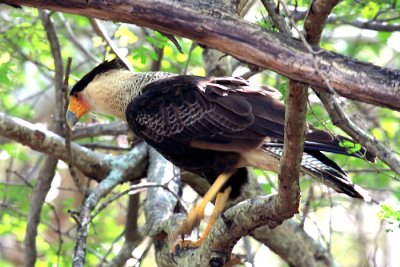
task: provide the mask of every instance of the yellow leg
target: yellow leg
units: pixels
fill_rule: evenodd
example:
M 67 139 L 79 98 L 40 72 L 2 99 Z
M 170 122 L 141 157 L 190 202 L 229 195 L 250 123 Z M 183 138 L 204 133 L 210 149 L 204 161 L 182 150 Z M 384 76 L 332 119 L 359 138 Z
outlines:
M 202 244 L 206 239 L 213 226 L 223 211 L 225 207 L 232 189 L 233 188 L 229 187 L 222 193 L 218 193 L 217 198 L 216 196 L 215 206 L 211 215 L 208 223 L 206 227 L 206 228 L 201 236 L 197 241 L 183 240 L 179 240 L 178 243 L 180 247 L 185 249 L 190 248 L 197 248 L 201 246 Z
M 208 202 L 212 201 L 217 194 L 217 197 L 214 210 L 210 219 L 210 223 L 208 224 L 204 235 L 197 241 L 203 242 L 207 236 L 213 225 L 224 208 L 228 198 L 231 191 L 230 187 L 225 190 L 224 193 L 219 193 L 220 190 L 226 182 L 230 177 L 232 173 L 222 173 L 216 180 L 205 195 L 200 203 L 193 209 L 189 213 L 186 219 L 178 226 L 176 231 L 172 235 L 171 241 L 175 241 L 179 236 L 183 236 L 185 234 L 190 234 L 192 231 L 199 223 L 204 217 L 204 210 Z M 182 243 L 183 242 L 179 241 L 171 247 L 171 253 L 175 254 L 177 247 L 178 246 L 182 247 Z M 213 223 L 211 224 L 212 219 Z M 221 204 L 218 203 L 221 202 Z

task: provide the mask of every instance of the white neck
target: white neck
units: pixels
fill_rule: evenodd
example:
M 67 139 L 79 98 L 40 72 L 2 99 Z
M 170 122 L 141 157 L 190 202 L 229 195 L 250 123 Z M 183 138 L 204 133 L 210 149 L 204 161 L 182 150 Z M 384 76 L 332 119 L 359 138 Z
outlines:
M 155 72 L 133 73 L 128 70 L 120 70 L 111 71 L 98 75 L 82 92 L 84 98 L 88 101 L 91 111 L 107 114 L 118 118 L 125 121 L 125 110 L 130 102 L 141 93 L 141 89 L 146 85 L 156 80 L 175 75 L 170 73 L 160 72 Z

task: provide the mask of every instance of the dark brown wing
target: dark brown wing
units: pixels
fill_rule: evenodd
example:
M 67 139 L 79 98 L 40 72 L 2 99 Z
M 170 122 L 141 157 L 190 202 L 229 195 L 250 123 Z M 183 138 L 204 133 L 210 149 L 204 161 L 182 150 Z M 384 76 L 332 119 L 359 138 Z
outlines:
M 283 105 L 279 104 L 277 109 L 270 108 L 269 112 L 257 111 L 256 105 L 262 106 L 269 100 L 278 102 L 275 90 L 266 91 L 261 88 L 251 88 L 246 80 L 231 78 L 205 78 L 193 76 L 175 76 L 151 83 L 143 89 L 143 94 L 131 102 L 126 113 L 127 120 L 134 132 L 148 141 L 153 142 L 160 146 L 177 147 L 181 144 L 189 145 L 193 147 L 221 151 L 234 151 L 239 152 L 256 148 L 262 144 L 266 137 L 279 138 L 282 134 L 282 119 L 284 115 Z
M 272 88 L 252 86 L 245 80 L 238 78 L 206 78 L 194 76 L 175 76 L 151 83 L 143 89 L 143 94 L 132 101 L 128 107 L 126 114 L 128 123 L 137 135 L 141 136 L 148 141 L 154 141 L 153 145 L 179 148 L 183 144 L 198 148 L 222 151 L 234 151 L 239 152 L 249 150 L 259 146 L 265 141 L 282 147 L 283 143 L 285 107 L 279 99 L 279 92 Z M 348 144 L 354 143 L 350 139 L 339 136 L 334 137 L 329 133 L 314 128 L 310 125 L 306 132 L 305 152 L 312 152 L 324 151 L 367 158 L 370 162 L 374 160 L 374 156 L 367 153 L 362 149 L 355 153 L 349 153 L 349 148 L 341 145 L 344 140 Z

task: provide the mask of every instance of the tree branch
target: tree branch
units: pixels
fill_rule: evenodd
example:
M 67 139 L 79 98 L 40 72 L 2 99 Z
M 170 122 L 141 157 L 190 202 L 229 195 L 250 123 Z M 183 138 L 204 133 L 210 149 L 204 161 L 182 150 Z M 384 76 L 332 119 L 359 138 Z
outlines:
M 111 170 L 107 177 L 98 184 L 91 192 L 82 204 L 79 216 L 79 223 L 77 233 L 77 240 L 75 245 L 73 263 L 73 267 L 83 267 L 84 265 L 86 253 L 86 243 L 89 229 L 89 225 L 92 219 L 91 213 L 101 199 L 109 193 L 114 187 L 123 182 L 126 176 L 129 175 L 135 177 L 141 177 L 143 174 L 143 165 L 146 154 L 147 145 L 143 143 L 137 145 L 129 152 L 121 156 L 115 158 L 110 162 Z
M 329 253 L 322 245 L 318 243 L 304 231 L 300 224 L 292 220 L 288 219 L 277 227 L 272 229 L 267 226 L 258 228 L 250 233 L 251 236 L 260 242 L 264 243 L 268 247 L 277 254 L 291 266 L 305 267 L 312 266 L 321 266 L 328 267 L 335 266 L 335 264 Z M 182 172 L 182 181 L 190 186 L 201 195 L 203 195 L 207 192 L 210 185 L 203 179 L 200 177 L 188 172 Z M 248 179 L 249 183 L 242 191 L 242 198 L 251 199 L 264 193 L 255 178 L 250 175 Z M 309 257 L 304 256 L 309 254 Z
M 9 116 L 3 113 L 0 113 L 0 135 L 20 143 L 29 147 L 34 150 L 45 153 L 55 158 L 60 159 L 68 163 L 68 157 L 64 139 L 60 136 L 50 131 L 44 129 L 21 119 Z M 111 169 L 110 162 L 109 164 L 110 157 L 99 153 L 96 153 L 80 146 L 72 142 L 71 147 L 72 156 L 75 160 L 75 166 L 86 175 L 98 181 L 105 177 Z
M 318 86 L 322 91 L 328 89 L 320 74 L 329 77 L 331 85 L 340 95 L 353 99 L 398 110 L 400 110 L 400 72 L 383 68 L 351 59 L 347 57 L 320 49 L 313 53 L 307 50 L 302 43 L 287 36 L 268 31 L 234 16 L 215 10 L 206 10 L 201 6 L 193 7 L 198 2 L 164 1 L 160 2 L 155 0 L 133 1 L 128 0 L 120 1 L 113 0 L 84 2 L 76 0 L 69 1 L 65 4 L 48 0 L 20 0 L 16 1 L 8 0 L 0 0 L 0 2 L 19 4 L 95 17 L 110 20 L 132 23 L 175 35 L 186 37 L 208 46 L 232 55 L 242 60 L 274 71 L 293 79 L 312 85 Z
M 400 160 L 396 158 L 396 156 L 391 149 L 388 148 L 372 137 L 352 122 L 343 111 L 335 96 L 331 93 L 322 91 L 313 86 L 313 90 L 317 91 L 320 98 L 329 114 L 332 119 L 333 123 L 342 129 L 347 133 L 355 140 L 365 146 L 367 150 L 374 154 L 400 175 Z M 326 22 L 331 11 L 338 2 L 337 0 L 324 1 L 320 0 L 313 1 L 305 21 L 306 36 L 316 44 L 318 43 L 321 35 L 319 31 L 323 28 L 319 25 L 325 25 Z M 330 91 L 334 92 L 333 87 Z M 328 81 L 328 87 L 331 86 Z
M 294 80 L 290 80 L 287 87 L 287 100 L 285 116 L 284 151 L 279 163 L 279 183 L 278 192 L 280 208 L 282 213 L 289 218 L 298 212 L 300 201 L 300 189 L 299 185 L 300 167 L 304 149 L 304 144 L 308 93 L 307 92 L 308 86 Z M 284 34 L 290 35 L 290 29 L 281 15 L 276 12 L 277 9 L 274 2 L 270 0 L 262 0 L 275 26 Z
M 360 143 L 370 152 L 374 154 L 386 164 L 394 171 L 398 174 L 400 174 L 400 161 L 392 150 L 384 145 L 373 137 L 368 134 L 362 129 L 352 122 L 348 117 L 343 111 L 340 104 L 335 96 L 327 92 L 323 92 L 318 95 L 327 110 L 329 115 L 332 119 L 333 124 L 341 128 L 348 134 L 356 141 Z
M 357 28 L 370 30 L 384 32 L 391 32 L 400 31 L 400 24 L 396 23 L 390 24 L 386 21 L 376 20 L 368 20 L 360 18 L 356 18 L 355 20 L 349 20 L 344 17 L 340 17 L 332 14 L 326 19 L 325 19 L 327 23 L 332 24 L 344 24 L 353 26 Z M 298 6 L 296 9 L 293 7 L 289 7 L 289 10 L 292 12 L 294 21 L 304 20 L 308 12 L 308 9 L 300 9 Z
M 162 232 L 163 226 L 166 220 L 170 221 L 171 225 L 174 225 L 171 218 L 177 202 L 178 201 L 175 196 L 160 186 L 154 188 L 149 188 L 147 194 L 144 204 L 147 226 L 147 231 L 150 236 L 155 236 L 161 232 Z M 147 180 L 148 182 L 152 182 L 163 185 L 163 184 L 167 184 L 170 189 L 176 194 L 179 192 L 179 188 L 180 176 L 175 173 L 175 167 L 161 155 L 152 148 L 151 147 L 149 154 L 149 160 L 150 164 L 148 169 Z M 171 228 L 169 232 L 172 232 Z
M 304 34 L 306 39 L 310 44 L 315 45 L 319 45 L 322 34 L 324 28 L 328 17 L 334 7 L 338 4 L 339 0 L 333 0 L 325 1 L 315 0 L 317 1 L 312 1 L 307 13 L 304 23 Z
M 40 222 L 41 212 L 47 194 L 50 189 L 57 165 L 58 160 L 49 156 L 48 156 L 40 171 L 38 181 L 33 189 L 30 208 L 28 218 L 28 222 L 24 239 L 25 248 L 25 252 L 24 266 L 34 266 L 36 261 L 36 243 L 37 229 Z M 46 11 L 40 9 L 39 15 L 46 32 L 50 45 L 55 67 L 55 75 L 54 82 L 55 86 L 56 104 L 57 108 L 55 111 L 50 129 L 54 132 L 59 134 L 63 134 L 63 94 L 62 90 L 63 78 L 63 64 L 61 54 L 61 50 L 54 24 Z
M 35 185 L 32 191 L 32 195 L 30 200 L 31 204 L 29 207 L 29 212 L 27 220 L 27 223 L 24 240 L 25 251 L 24 252 L 24 266 L 34 266 L 37 258 L 36 243 L 37 231 L 40 220 L 42 208 L 47 194 L 50 189 L 51 185 L 55 172 L 57 166 L 58 160 L 50 157 L 48 157 L 45 161 L 39 172 L 38 177 L 38 181 Z
M 80 125 L 80 124 L 74 127 L 74 130 L 72 134 L 72 139 L 75 139 L 91 137 L 107 135 L 111 135 L 113 136 L 127 134 L 128 130 L 127 124 L 123 122 L 119 121 L 115 121 L 117 122 L 105 123 L 97 123 Z
M 287 104 L 286 108 L 285 117 L 284 151 L 279 166 L 279 184 L 278 191 L 281 213 L 285 214 L 288 218 L 299 212 L 300 198 L 300 189 L 299 185 L 300 169 L 300 165 L 303 154 L 306 122 L 307 102 L 308 95 L 307 90 L 307 86 L 298 82 L 290 80 L 288 86 Z
M 132 256 L 132 252 L 134 248 L 138 246 L 144 237 L 138 228 L 139 209 L 139 205 L 140 201 L 138 192 L 129 195 L 127 212 L 125 226 L 125 230 L 124 237 L 125 235 L 125 240 L 122 247 L 119 252 L 106 266 L 111 267 L 125 266 L 126 261 Z M 132 182 L 133 186 L 138 184 L 139 180 Z
M 291 266 L 303 267 L 316 266 L 332 267 L 337 266 L 328 251 L 318 242 L 309 236 L 304 230 L 299 223 L 292 220 L 285 220 L 282 224 L 275 228 L 271 229 L 265 226 L 264 227 L 260 227 L 253 231 L 252 236 L 269 247 L 273 251 L 283 258 Z

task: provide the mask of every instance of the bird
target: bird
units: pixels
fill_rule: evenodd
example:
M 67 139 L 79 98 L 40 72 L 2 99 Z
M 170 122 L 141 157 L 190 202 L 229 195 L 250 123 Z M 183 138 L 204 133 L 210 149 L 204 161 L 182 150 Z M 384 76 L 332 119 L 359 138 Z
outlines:
M 181 75 L 164 72 L 131 72 L 122 61 L 117 58 L 98 65 L 75 84 L 71 90 L 66 118 L 68 125 L 72 128 L 85 113 L 96 112 L 107 114 L 126 122 L 132 131 L 174 164 L 182 169 L 192 172 L 207 180 L 211 186 L 201 202 L 188 214 L 186 218 L 177 228 L 172 239 L 191 233 L 203 218 L 206 203 L 215 199 L 215 205 L 210 221 L 199 240 L 185 243 L 176 243 L 171 250 L 173 252 L 176 246 L 195 248 L 203 243 L 217 218 L 223 210 L 227 201 L 238 196 L 243 185 L 247 182 L 248 172 L 247 167 L 251 167 L 278 172 L 279 161 L 283 152 L 285 106 L 280 99 L 280 92 L 272 87 L 264 85 L 253 85 L 247 80 L 237 77 L 203 77 L 191 75 Z M 305 132 L 304 152 L 301 163 L 301 172 L 307 174 L 340 193 L 366 201 L 372 201 L 367 191 L 352 183 L 340 166 L 326 156 L 324 152 L 354 156 L 374 163 L 375 156 L 350 139 L 343 136 L 335 136 L 328 132 L 307 124 Z

